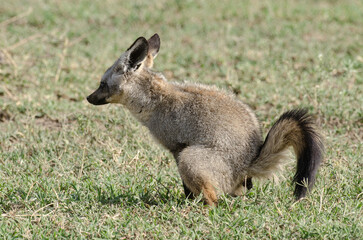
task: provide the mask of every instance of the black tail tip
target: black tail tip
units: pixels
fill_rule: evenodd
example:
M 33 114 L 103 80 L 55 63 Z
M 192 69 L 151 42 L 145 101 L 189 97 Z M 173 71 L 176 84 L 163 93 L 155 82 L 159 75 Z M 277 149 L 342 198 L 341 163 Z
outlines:
M 295 189 L 294 192 L 295 200 L 297 201 L 305 197 L 308 191 L 308 189 L 310 189 L 308 185 L 307 187 L 305 183 L 296 183 Z M 311 186 L 312 188 L 312 185 Z
M 323 158 L 324 151 L 324 147 L 322 137 L 317 130 L 316 124 L 314 119 L 312 115 L 307 113 L 309 112 L 305 109 L 296 109 L 284 113 L 285 118 L 291 118 L 295 120 L 298 124 L 303 136 L 302 143 L 302 148 L 299 152 L 297 158 L 297 168 L 296 173 L 294 177 L 294 181 L 296 184 L 294 194 L 296 201 L 306 196 L 309 190 L 311 190 L 314 184 L 317 171 L 319 168 Z

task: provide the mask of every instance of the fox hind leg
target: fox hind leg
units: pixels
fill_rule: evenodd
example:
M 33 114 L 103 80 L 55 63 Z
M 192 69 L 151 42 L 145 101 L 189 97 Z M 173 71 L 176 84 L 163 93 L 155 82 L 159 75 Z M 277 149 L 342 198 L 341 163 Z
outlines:
M 218 200 L 216 192 L 214 187 L 208 182 L 207 182 L 202 185 L 202 191 L 205 203 L 206 204 L 210 206 L 217 206 L 218 202 Z
M 202 146 L 191 146 L 184 149 L 178 156 L 178 169 L 185 186 L 186 193 L 188 193 L 188 189 L 195 197 L 202 193 L 206 204 L 212 206 L 216 206 L 218 198 L 217 197 L 219 192 L 228 192 L 229 187 L 230 177 L 232 176 L 231 169 L 224 160 L 222 155 L 218 151 L 211 148 L 206 148 Z
M 206 179 L 199 178 L 196 182 L 191 179 L 186 179 L 186 183 L 187 181 L 190 187 L 191 185 L 194 191 L 189 190 L 188 186 L 184 183 L 186 195 L 186 198 L 191 200 L 201 193 L 203 194 L 203 199 L 205 204 L 211 206 L 216 206 L 218 202 L 217 194 L 215 189 L 211 182 Z
M 206 204 L 210 206 L 216 206 L 218 201 L 216 191 L 214 187 L 208 178 L 198 174 L 193 177 L 190 176 L 190 174 L 183 174 L 182 177 L 183 181 L 183 185 L 186 197 L 188 199 L 192 200 L 201 193 L 203 194 L 203 199 L 205 203 Z

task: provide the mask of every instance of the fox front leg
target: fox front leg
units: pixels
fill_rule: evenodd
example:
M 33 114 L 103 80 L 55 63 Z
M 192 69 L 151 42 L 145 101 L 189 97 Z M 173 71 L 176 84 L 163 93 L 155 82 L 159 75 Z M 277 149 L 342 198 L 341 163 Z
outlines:
M 183 186 L 186 199 L 188 199 L 193 200 L 195 197 L 192 191 L 188 188 L 184 182 L 183 180 Z

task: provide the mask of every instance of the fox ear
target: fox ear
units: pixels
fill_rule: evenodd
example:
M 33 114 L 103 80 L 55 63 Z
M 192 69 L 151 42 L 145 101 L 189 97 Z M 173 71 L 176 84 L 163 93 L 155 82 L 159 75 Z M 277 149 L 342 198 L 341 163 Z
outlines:
M 158 34 L 156 32 L 152 37 L 151 36 L 149 40 L 148 38 L 149 50 L 149 55 L 150 53 L 153 57 L 154 58 L 156 57 L 159 51 L 160 47 L 160 38 Z
M 128 66 L 129 68 L 133 68 L 138 67 L 138 65 L 142 63 L 145 59 L 146 58 L 148 53 L 149 47 L 148 41 L 143 37 L 139 37 L 128 49 L 127 52 L 129 52 L 128 59 Z

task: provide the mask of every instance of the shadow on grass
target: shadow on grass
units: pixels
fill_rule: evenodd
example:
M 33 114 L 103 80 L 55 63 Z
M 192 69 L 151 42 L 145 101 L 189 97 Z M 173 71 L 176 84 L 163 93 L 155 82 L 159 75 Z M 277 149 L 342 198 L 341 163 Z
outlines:
M 140 204 L 140 203 L 146 205 L 150 206 L 161 205 L 169 203 L 175 205 L 175 204 L 180 205 L 185 204 L 186 200 L 185 196 L 177 189 L 169 190 L 161 189 L 163 190 L 151 189 L 137 189 L 140 191 L 135 191 L 131 188 L 119 194 L 115 194 L 113 190 L 109 189 L 109 191 L 103 191 L 100 189 L 98 189 L 98 196 L 97 198 L 100 203 L 105 205 L 110 204 L 110 205 L 117 204 L 128 206 L 134 206 Z

